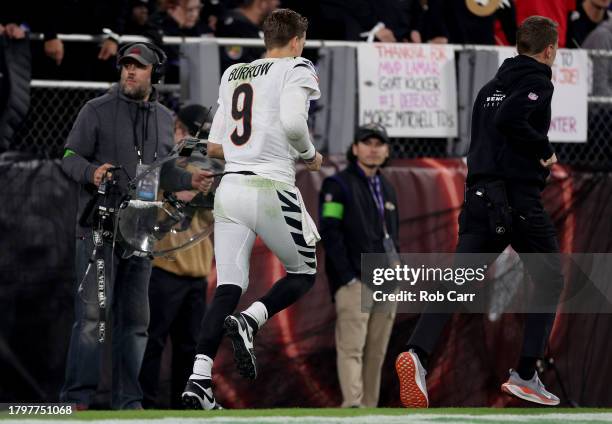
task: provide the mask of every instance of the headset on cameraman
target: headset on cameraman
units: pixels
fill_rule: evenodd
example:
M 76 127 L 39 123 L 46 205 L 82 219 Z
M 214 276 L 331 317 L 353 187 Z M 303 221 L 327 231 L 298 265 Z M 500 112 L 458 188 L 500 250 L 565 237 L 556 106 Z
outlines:
M 121 71 L 121 63 L 120 63 L 124 56 L 126 51 L 139 44 L 143 45 L 153 51 L 157 60 L 153 65 L 151 77 L 151 83 L 156 84 L 160 83 L 166 71 L 167 57 L 166 53 L 158 46 L 150 42 L 144 42 L 140 41 L 138 42 L 131 42 L 126 44 L 119 49 L 117 53 L 116 67 L 118 71 Z

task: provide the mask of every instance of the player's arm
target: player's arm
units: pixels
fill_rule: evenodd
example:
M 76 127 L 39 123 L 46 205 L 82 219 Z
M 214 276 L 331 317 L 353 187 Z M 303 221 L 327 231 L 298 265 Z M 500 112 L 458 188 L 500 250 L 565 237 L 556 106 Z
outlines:
M 343 222 L 346 205 L 346 196 L 340 183 L 332 177 L 324 180 L 319 198 L 320 204 L 320 216 L 319 223 L 321 238 L 325 249 L 328 253 L 327 258 L 339 276 L 341 284 L 346 284 L 356 278 L 356 274 L 350 262 L 345 240 L 343 226 Z
M 321 168 L 322 156 L 316 150 L 311 141 L 307 123 L 308 115 L 308 102 L 319 98 L 320 94 L 316 70 L 310 61 L 299 57 L 287 76 L 280 98 L 280 119 L 282 128 L 286 135 L 290 144 L 298 153 L 300 157 L 311 171 L 317 171 Z
M 546 160 L 552 157 L 554 152 L 547 135 L 544 135 L 537 131 L 530 123 L 530 117 L 534 111 L 550 108 L 553 92 L 552 84 L 548 85 L 544 85 L 538 81 L 532 81 L 522 85 L 502 102 L 495 116 L 495 124 L 502 133 L 508 136 L 511 142 L 528 143 L 534 145 L 538 155 L 538 159 L 542 159 Z
M 212 123 L 207 146 L 207 155 L 211 158 L 225 160 L 224 156 L 223 147 L 221 143 L 222 138 L 225 131 L 224 107 L 222 102 L 219 102 L 219 106 L 216 112 Z
M 281 95 L 280 102 L 280 121 L 284 132 L 288 139 L 291 146 L 297 150 L 301 159 L 309 161 L 315 158 L 316 153 L 316 149 L 311 141 L 307 121 L 308 117 L 306 107 L 309 97 L 309 89 L 303 87 L 293 86 L 289 86 L 284 89 Z

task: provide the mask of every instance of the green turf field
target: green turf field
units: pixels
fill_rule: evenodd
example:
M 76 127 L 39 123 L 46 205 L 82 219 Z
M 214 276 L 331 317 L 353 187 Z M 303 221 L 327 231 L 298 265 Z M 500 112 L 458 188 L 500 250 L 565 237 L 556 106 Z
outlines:
M 513 423 L 566 424 L 585 423 L 591 424 L 612 423 L 612 409 L 519 408 L 433 408 L 426 410 L 414 410 L 383 408 L 377 409 L 296 409 L 287 409 L 200 411 L 95 411 L 79 412 L 69 416 L 10 416 L 5 413 L 0 414 L 3 424 L 13 422 L 22 424 L 53 420 L 60 420 L 64 422 L 78 420 L 102 422 L 108 424 L 129 422 L 129 424 L 194 424 L 198 422 L 209 424 L 298 424 L 302 423 L 313 424 L 370 424 L 457 423 L 498 424 Z

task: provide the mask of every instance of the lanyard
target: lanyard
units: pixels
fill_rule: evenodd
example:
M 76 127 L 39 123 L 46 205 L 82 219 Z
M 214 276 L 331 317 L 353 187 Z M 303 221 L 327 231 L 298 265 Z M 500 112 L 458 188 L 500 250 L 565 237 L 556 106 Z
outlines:
M 134 148 L 136 153 L 138 157 L 138 164 L 143 164 L 144 149 L 145 141 L 146 143 L 145 135 L 148 131 L 148 119 L 145 119 L 145 113 L 148 118 L 148 108 L 143 112 L 141 125 L 142 127 L 141 131 L 142 139 L 141 143 L 139 145 L 137 132 L 138 114 L 139 108 L 142 106 L 137 106 L 135 116 L 132 116 L 132 112 L 130 108 L 129 114 L 132 125 L 133 135 Z M 157 158 L 157 145 L 154 154 L 154 160 L 158 159 Z M 155 125 L 157 125 L 157 120 L 155 120 Z
M 368 185 L 374 201 L 382 221 L 383 229 L 385 238 L 390 237 L 387 230 L 385 218 L 384 203 L 381 186 L 380 179 L 376 174 L 375 176 L 367 178 L 368 180 Z

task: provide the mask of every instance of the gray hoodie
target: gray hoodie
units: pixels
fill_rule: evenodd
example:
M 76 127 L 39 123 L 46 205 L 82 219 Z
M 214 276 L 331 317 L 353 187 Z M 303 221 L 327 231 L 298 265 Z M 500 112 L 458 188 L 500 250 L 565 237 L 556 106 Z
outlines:
M 592 57 L 593 66 L 593 79 L 592 95 L 597 96 L 608 96 L 612 95 L 612 57 L 606 56 L 596 55 Z M 587 49 L 612 50 L 612 19 L 607 19 L 598 25 L 597 28 L 590 33 L 583 43 L 581 47 Z
M 151 101 L 136 101 L 123 95 L 116 84 L 105 94 L 86 103 L 80 111 L 66 142 L 66 152 L 62 161 L 62 167 L 66 174 L 81 185 L 78 204 L 78 218 L 96 190 L 93 184 L 93 176 L 96 168 L 105 163 L 123 167 L 131 178 L 135 177 L 139 157 L 137 151 L 140 150 L 143 164 L 151 164 L 157 159 L 166 157 L 173 147 L 174 125 L 171 112 L 157 101 L 155 91 L 151 95 Z M 182 186 L 190 187 L 190 175 L 186 173 L 182 179 Z M 77 235 L 82 235 L 82 228 L 77 227 Z

